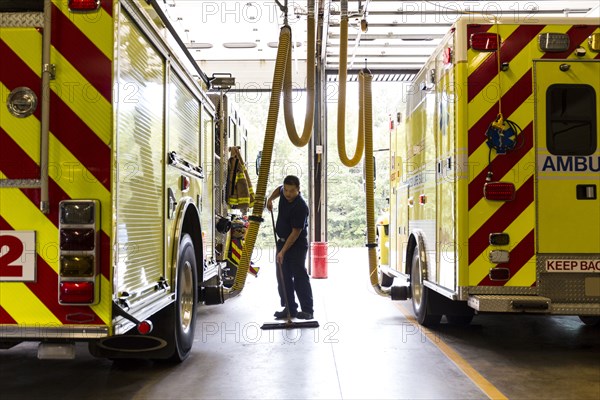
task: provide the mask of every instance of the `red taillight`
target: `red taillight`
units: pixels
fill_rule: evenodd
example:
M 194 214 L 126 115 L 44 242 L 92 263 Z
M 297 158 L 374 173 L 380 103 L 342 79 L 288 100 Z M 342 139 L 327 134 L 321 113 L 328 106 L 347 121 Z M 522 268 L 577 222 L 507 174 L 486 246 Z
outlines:
M 92 304 L 94 301 L 94 282 L 86 281 L 80 282 L 64 281 L 60 283 L 59 300 L 60 303 L 73 304 Z
M 494 51 L 498 50 L 500 43 L 500 36 L 494 33 L 480 32 L 471 34 L 470 39 L 470 46 L 473 50 L 484 51 Z
M 100 0 L 69 0 L 68 6 L 71 11 L 94 11 L 98 9 L 100 5 Z
M 60 229 L 60 249 L 68 251 L 87 250 L 94 250 L 95 246 L 95 229 Z
M 138 333 L 142 334 L 143 335 L 149 334 L 153 330 L 153 326 L 152 322 L 148 320 L 143 320 L 145 321 L 140 321 L 137 326 Z
M 59 273 L 58 296 L 59 304 L 67 305 L 78 304 L 87 305 L 98 304 L 100 299 L 100 282 L 98 269 L 100 217 L 100 202 L 96 200 L 82 200 L 64 200 L 59 203 Z
M 190 186 L 191 182 L 189 177 L 182 175 L 181 178 L 180 183 L 180 187 L 182 192 L 187 192 L 190 188 Z
M 444 64 L 450 64 L 452 61 L 452 49 L 450 48 L 445 48 L 443 54 L 443 60 Z
M 510 201 L 514 200 L 515 196 L 515 188 L 513 183 L 505 182 L 489 182 L 484 185 L 484 197 L 488 200 L 506 201 Z

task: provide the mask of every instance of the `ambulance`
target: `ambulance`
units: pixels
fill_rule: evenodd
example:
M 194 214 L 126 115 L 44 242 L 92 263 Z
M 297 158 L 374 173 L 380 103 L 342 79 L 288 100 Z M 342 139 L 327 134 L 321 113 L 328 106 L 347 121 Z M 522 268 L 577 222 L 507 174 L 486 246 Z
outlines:
M 213 188 L 222 184 L 211 175 L 220 159 L 214 155 L 220 141 L 215 134 L 215 107 L 206 94 L 210 82 L 194 62 L 156 1 L 118 0 L 17 0 L 0 2 L 0 254 L 0 346 L 5 349 L 26 341 L 39 343 L 39 358 L 73 358 L 77 343 L 87 343 L 92 354 L 99 357 L 185 360 L 191 352 L 199 304 L 221 303 L 222 284 L 213 244 L 216 208 Z
M 488 312 L 579 316 L 585 324 L 600 323 L 600 97 L 600 22 L 598 18 L 487 18 L 468 15 L 456 21 L 417 76 L 408 91 L 405 124 L 391 131 L 390 148 L 391 165 L 389 222 L 384 219 L 379 228 L 381 246 L 389 246 L 388 262 L 379 266 L 381 285 L 392 287 L 392 298 L 411 298 L 416 319 L 423 325 L 438 324 L 444 315 L 449 323 L 469 324 L 475 313 Z

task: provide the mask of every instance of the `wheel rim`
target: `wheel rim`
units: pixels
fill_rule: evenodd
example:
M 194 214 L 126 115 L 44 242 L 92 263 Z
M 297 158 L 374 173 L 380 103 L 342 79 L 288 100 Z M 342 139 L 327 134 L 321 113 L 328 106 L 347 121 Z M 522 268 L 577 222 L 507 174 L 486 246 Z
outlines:
M 181 327 L 184 332 L 187 332 L 190 328 L 193 317 L 194 300 L 193 297 L 193 276 L 192 267 L 189 261 L 184 262 L 180 285 L 180 319 Z
M 418 253 L 419 249 L 415 247 L 412 259 L 411 283 L 413 304 L 414 304 L 416 309 L 419 309 L 421 307 L 423 290 L 421 269 L 420 262 L 420 258 Z

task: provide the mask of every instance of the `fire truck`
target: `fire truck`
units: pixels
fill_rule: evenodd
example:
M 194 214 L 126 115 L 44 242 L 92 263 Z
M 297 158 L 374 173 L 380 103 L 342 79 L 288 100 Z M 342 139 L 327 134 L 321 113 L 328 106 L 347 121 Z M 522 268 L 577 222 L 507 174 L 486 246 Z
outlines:
M 90 352 L 98 357 L 170 359 L 182 362 L 191 352 L 199 303 L 215 304 L 223 301 L 220 265 L 214 250 L 215 210 L 220 209 L 215 188 L 224 186 L 215 170 L 221 167 L 222 137 L 214 131 L 217 120 L 215 107 L 206 93 L 210 82 L 194 62 L 156 1 L 118 0 L 0 1 L 0 90 L 3 98 L 0 113 L 0 347 L 9 348 L 23 341 L 39 342 L 39 358 L 73 358 L 76 342 L 88 342 Z
M 598 194 L 600 183 L 600 27 L 598 18 L 560 19 L 534 18 L 504 20 L 467 15 L 457 20 L 418 74 L 407 93 L 406 123 L 391 132 L 390 155 L 391 169 L 389 222 L 382 218 L 378 228 L 384 263 L 378 270 L 382 286 L 392 286 L 392 298 L 411 298 L 416 319 L 423 325 L 438 324 L 444 314 L 449 323 L 470 323 L 474 313 L 490 312 L 577 315 L 586 324 L 598 324 L 600 320 L 600 200 Z

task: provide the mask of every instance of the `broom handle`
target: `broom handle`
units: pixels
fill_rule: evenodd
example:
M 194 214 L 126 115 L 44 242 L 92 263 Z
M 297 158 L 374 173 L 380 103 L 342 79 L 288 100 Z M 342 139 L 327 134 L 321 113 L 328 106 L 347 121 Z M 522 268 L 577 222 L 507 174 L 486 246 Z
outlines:
M 280 276 L 281 282 L 283 289 L 285 306 L 287 313 L 288 323 L 291 323 L 291 313 L 289 307 L 288 299 L 283 274 L 283 269 L 282 271 L 283 266 L 277 263 L 277 258 L 275 260 L 277 270 Z M 270 211 L 272 220 L 273 232 L 275 241 L 276 257 L 277 257 L 277 242 L 278 240 L 276 232 L 276 228 L 273 211 Z
M 275 242 L 276 246 L 278 240 L 276 232 L 276 227 L 274 217 L 273 211 L 271 210 L 270 212 L 272 221 L 273 231 Z

